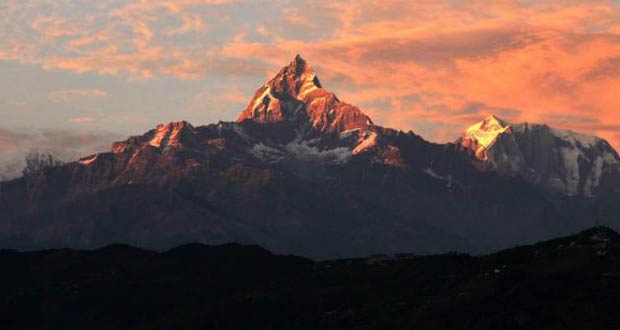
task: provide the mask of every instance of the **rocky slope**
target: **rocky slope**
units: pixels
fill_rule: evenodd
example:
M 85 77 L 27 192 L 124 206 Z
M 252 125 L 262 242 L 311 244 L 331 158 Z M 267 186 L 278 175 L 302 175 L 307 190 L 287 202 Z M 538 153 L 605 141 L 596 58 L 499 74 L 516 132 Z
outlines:
M 579 195 L 556 194 L 526 175 L 509 175 L 491 170 L 493 162 L 502 159 L 494 153 L 506 135 L 512 148 L 503 148 L 512 155 L 515 143 L 524 146 L 527 140 L 497 120 L 481 125 L 480 129 L 500 130 L 498 142 L 471 139 L 470 147 L 477 143 L 491 150 L 478 153 L 487 157 L 473 162 L 461 144 L 433 145 L 412 132 L 403 132 L 377 126 L 357 108 L 341 101 L 332 93 L 324 89 L 311 67 L 301 57 L 297 57 L 258 90 L 236 122 L 222 122 L 205 126 L 194 126 L 186 122 L 170 123 L 113 145 L 111 151 L 86 157 L 77 162 L 42 170 L 0 185 L 0 247 L 27 249 L 55 247 L 91 248 L 117 242 L 159 249 L 193 241 L 213 244 L 231 242 L 259 244 L 279 253 L 291 253 L 320 258 L 402 252 L 435 253 L 453 250 L 483 252 L 557 236 L 600 222 L 616 226 L 619 194 L 608 194 L 594 202 Z M 524 162 L 547 164 L 532 156 L 540 146 L 532 144 L 530 153 L 518 148 Z M 603 179 L 597 189 L 606 184 L 615 189 L 614 181 Z

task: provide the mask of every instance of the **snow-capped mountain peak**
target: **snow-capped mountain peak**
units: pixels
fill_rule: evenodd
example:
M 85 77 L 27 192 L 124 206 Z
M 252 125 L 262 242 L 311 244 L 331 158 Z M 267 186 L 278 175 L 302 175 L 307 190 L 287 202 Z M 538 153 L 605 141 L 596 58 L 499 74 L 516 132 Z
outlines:
M 308 124 L 314 129 L 323 132 L 342 132 L 347 130 L 358 129 L 365 131 L 373 124 L 371 119 L 356 107 L 339 100 L 335 94 L 324 89 L 318 77 L 312 67 L 298 54 L 288 65 L 281 69 L 277 75 L 258 89 L 246 108 L 238 117 L 237 122 L 248 120 L 264 123 L 289 121 L 294 122 L 301 126 Z
M 348 150 L 349 155 L 356 155 L 374 148 L 379 144 L 380 134 L 370 118 L 358 108 L 342 101 L 333 93 L 324 88 L 315 72 L 306 60 L 298 54 L 289 64 L 281 69 L 277 75 L 258 89 L 243 112 L 238 117 L 237 122 L 241 123 L 248 120 L 259 123 L 284 123 L 289 127 L 293 127 L 296 131 L 294 139 L 280 142 L 289 146 L 286 150 L 306 151 L 315 150 L 307 146 L 315 146 L 321 150 L 332 149 L 341 152 L 343 147 Z M 265 149 L 263 145 L 257 145 L 257 150 L 261 151 Z M 293 142 L 294 148 L 290 148 Z
M 523 162 L 523 158 L 514 139 L 512 132 L 511 125 L 505 121 L 500 119 L 494 115 L 489 115 L 481 121 L 469 127 L 464 133 L 458 142 L 463 148 L 472 152 L 477 160 L 481 162 L 479 164 L 510 173 L 517 172 L 521 167 Z
M 552 128 L 546 125 L 528 123 L 510 124 L 492 115 L 480 122 L 468 128 L 458 142 L 463 149 L 474 155 L 472 162 L 480 168 L 486 170 L 497 170 L 521 176 L 528 181 L 554 191 L 570 195 L 580 195 L 591 196 L 596 194 L 606 177 L 620 174 L 620 159 L 615 151 L 605 140 L 598 137 L 577 133 L 573 131 Z
M 306 96 L 312 92 L 323 88 L 318 77 L 315 73 L 309 64 L 298 54 L 289 65 L 290 71 L 294 72 L 295 76 L 298 77 L 297 81 L 300 85 L 296 85 L 294 90 L 289 90 L 286 92 L 291 92 L 291 96 L 303 101 Z
M 499 135 L 510 131 L 510 125 L 506 122 L 493 115 L 489 115 L 483 120 L 469 127 L 466 131 L 466 135 L 476 140 L 477 143 L 482 147 L 487 149 L 493 145 L 497 139 Z

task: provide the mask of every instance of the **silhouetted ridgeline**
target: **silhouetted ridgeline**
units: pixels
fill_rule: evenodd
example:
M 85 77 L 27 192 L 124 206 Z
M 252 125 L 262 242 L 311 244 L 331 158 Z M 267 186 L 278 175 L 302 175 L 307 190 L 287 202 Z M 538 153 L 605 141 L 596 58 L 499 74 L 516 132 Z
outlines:
M 620 294 L 620 235 L 606 228 L 599 227 L 568 237 L 508 250 L 482 257 L 454 254 L 419 257 L 408 255 L 390 256 L 317 262 L 295 256 L 277 256 L 259 247 L 230 244 L 220 246 L 186 245 L 161 253 L 139 249 L 124 245 L 115 245 L 92 251 L 52 250 L 33 252 L 18 252 L 7 250 L 0 251 L 0 329 L 424 329 L 616 329 L 620 322 Z

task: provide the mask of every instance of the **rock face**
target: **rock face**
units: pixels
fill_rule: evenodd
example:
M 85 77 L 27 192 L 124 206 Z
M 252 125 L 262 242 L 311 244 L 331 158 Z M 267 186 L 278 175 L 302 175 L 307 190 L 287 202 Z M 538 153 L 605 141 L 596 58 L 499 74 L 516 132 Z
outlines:
M 310 66 L 301 56 L 297 55 L 291 63 L 285 67 L 272 79 L 257 90 L 254 96 L 244 111 L 238 116 L 237 123 L 246 120 L 251 120 L 261 123 L 270 123 L 286 121 L 292 121 L 302 128 L 306 123 L 313 129 L 323 133 L 328 132 L 341 132 L 358 129 L 364 132 L 373 126 L 372 120 L 356 107 L 340 101 L 335 94 L 323 89 L 318 77 Z
M 113 145 L 109 152 L 92 155 L 62 166 L 48 168 L 0 185 L 0 247 L 26 249 L 56 247 L 90 248 L 113 243 L 127 243 L 150 248 L 166 248 L 188 242 L 218 243 L 235 242 L 259 244 L 278 253 L 290 253 L 319 258 L 329 258 L 400 252 L 435 253 L 449 251 L 484 252 L 566 234 L 598 222 L 616 226 L 619 196 L 614 175 L 617 156 L 604 141 L 532 126 L 513 126 L 493 117 L 476 126 L 457 144 L 432 144 L 413 133 L 376 126 L 364 113 L 325 90 L 309 64 L 299 56 L 258 90 L 236 122 L 225 122 L 195 127 L 186 122 L 170 123 Z M 561 190 L 551 183 L 559 174 L 569 188 L 576 186 L 566 173 L 575 173 L 566 160 L 577 160 L 581 180 L 573 194 L 556 194 Z M 590 193 L 595 199 L 582 198 Z M 576 157 L 570 150 L 580 151 Z
M 281 69 L 276 76 L 258 89 L 244 111 L 238 116 L 237 123 L 241 123 L 247 120 L 262 124 L 281 124 L 293 127 L 295 132 L 292 140 L 279 142 L 292 142 L 291 148 L 296 149 L 301 153 L 305 148 L 308 153 L 313 148 L 323 149 L 328 148 L 333 149 L 338 147 L 353 148 L 353 155 L 377 146 L 381 128 L 374 125 L 371 119 L 356 107 L 341 101 L 332 93 L 323 88 L 318 77 L 310 66 L 301 56 L 297 55 L 289 65 Z M 335 157 L 342 160 L 344 157 Z
M 620 157 L 607 141 L 597 137 L 580 134 L 571 131 L 554 129 L 546 125 L 525 123 L 512 125 L 494 116 L 489 116 L 481 122 L 470 127 L 457 142 L 469 153 L 473 164 L 484 170 L 490 170 L 512 175 L 519 175 L 529 182 L 550 191 L 572 196 L 577 195 L 592 197 L 596 195 L 614 194 L 620 186 Z

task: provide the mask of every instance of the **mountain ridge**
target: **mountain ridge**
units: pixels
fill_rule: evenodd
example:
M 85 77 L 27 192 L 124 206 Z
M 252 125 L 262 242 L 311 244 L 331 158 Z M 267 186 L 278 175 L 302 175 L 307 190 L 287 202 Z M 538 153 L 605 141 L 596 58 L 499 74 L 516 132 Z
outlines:
M 251 153 L 270 162 L 277 162 L 285 154 L 308 159 L 313 155 L 319 158 L 333 159 L 335 163 L 345 161 L 369 149 L 378 149 L 376 155 L 386 164 L 406 166 L 401 150 L 393 144 L 383 143 L 384 131 L 393 136 L 407 133 L 375 125 L 372 120 L 358 108 L 339 100 L 335 94 L 324 89 L 318 77 L 307 61 L 298 54 L 270 80 L 258 89 L 246 107 L 238 116 L 236 124 L 251 121 L 261 124 L 275 124 L 271 127 L 292 125 L 294 133 L 289 132 L 288 137 L 275 143 L 260 141 Z M 611 167 L 611 171 L 620 172 L 620 158 L 615 150 L 604 139 L 567 130 L 554 129 L 544 124 L 527 123 L 511 124 L 491 114 L 478 123 L 469 127 L 455 143 L 473 152 L 472 165 L 483 171 L 493 170 L 501 174 L 520 175 L 532 183 L 555 180 L 541 184 L 546 189 L 569 195 L 593 196 L 598 186 L 604 166 Z M 516 140 L 516 136 L 524 136 L 528 131 L 548 129 L 549 134 L 557 136 L 564 135 L 563 141 L 571 141 L 578 146 L 598 144 L 604 149 L 602 159 L 596 155 L 587 159 L 593 167 L 589 172 L 596 171 L 593 176 L 586 179 L 588 186 L 583 183 L 575 182 L 576 178 L 541 178 L 534 174 L 535 170 L 528 163 Z M 194 129 L 186 120 L 159 125 L 141 137 L 132 137 L 126 141 L 113 143 L 112 152 L 124 152 L 129 146 L 136 147 L 141 143 L 147 143 L 158 148 L 163 141 L 165 149 L 170 142 L 174 146 L 179 143 L 176 130 L 188 127 L 190 131 Z M 573 164 L 564 164 L 562 171 L 572 171 L 566 175 L 579 176 L 579 159 L 572 159 Z M 87 165 L 97 157 L 93 155 L 80 160 L 80 164 Z M 222 148 L 223 140 L 213 139 L 209 144 Z M 237 132 L 244 137 L 243 128 L 236 127 Z M 336 144 L 333 133 L 340 133 Z M 537 153 L 551 152 L 548 148 Z M 319 155 L 329 149 L 335 151 Z M 503 140 L 495 146 L 497 139 Z M 587 151 L 580 154 L 592 153 Z M 347 149 L 351 149 L 350 156 Z
M 163 249 L 189 241 L 212 243 L 237 242 L 259 244 L 279 253 L 292 253 L 320 258 L 327 258 L 413 251 L 420 253 L 436 253 L 454 250 L 481 253 L 556 236 L 590 226 L 596 219 L 615 227 L 618 195 L 613 177 L 601 178 L 595 201 L 578 194 L 572 196 L 536 183 L 525 175 L 508 175 L 480 165 L 462 145 L 430 143 L 414 133 L 394 130 L 376 125 L 359 109 L 340 101 L 333 93 L 327 92 L 304 60 L 298 57 L 260 88 L 237 121 L 196 126 L 183 122 L 165 124 L 145 133 L 114 144 L 109 152 L 93 155 L 63 166 L 45 169 L 0 185 L 0 246 L 24 249 L 59 247 L 91 248 L 113 242 L 128 243 L 148 248 Z M 536 155 L 542 147 L 533 143 L 531 155 Z

